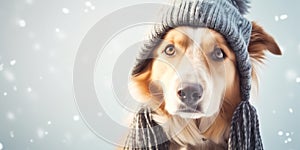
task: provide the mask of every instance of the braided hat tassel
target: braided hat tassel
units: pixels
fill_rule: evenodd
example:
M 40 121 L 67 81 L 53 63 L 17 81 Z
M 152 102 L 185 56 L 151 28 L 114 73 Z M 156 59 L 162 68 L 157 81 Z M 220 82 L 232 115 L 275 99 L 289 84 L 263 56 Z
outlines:
M 263 147 L 259 129 L 259 124 L 258 117 L 256 111 L 256 109 L 248 102 L 250 101 L 242 101 L 236 109 L 233 115 L 231 124 L 229 141 L 228 144 L 228 149 L 231 150 L 263 150 Z

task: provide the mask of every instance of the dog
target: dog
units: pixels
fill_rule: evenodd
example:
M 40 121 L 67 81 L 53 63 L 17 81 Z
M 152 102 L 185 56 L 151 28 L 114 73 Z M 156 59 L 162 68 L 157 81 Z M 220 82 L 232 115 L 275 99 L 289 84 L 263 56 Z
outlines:
M 171 142 L 170 149 L 227 149 L 227 144 L 229 137 L 230 125 L 233 113 L 236 108 L 241 101 L 240 90 L 240 81 L 235 54 L 234 53 L 222 35 L 216 31 L 205 27 L 200 27 L 180 26 L 170 30 L 164 35 L 163 39 L 152 53 L 153 59 L 147 62 L 147 65 L 131 78 L 130 91 L 134 98 L 144 103 L 153 109 L 153 117 L 154 121 L 161 125 Z M 252 29 L 248 49 L 252 67 L 252 88 L 250 97 L 256 97 L 259 85 L 257 71 L 265 58 L 265 52 L 269 52 L 275 55 L 282 55 L 281 51 L 278 45 L 272 36 L 256 23 L 252 21 Z

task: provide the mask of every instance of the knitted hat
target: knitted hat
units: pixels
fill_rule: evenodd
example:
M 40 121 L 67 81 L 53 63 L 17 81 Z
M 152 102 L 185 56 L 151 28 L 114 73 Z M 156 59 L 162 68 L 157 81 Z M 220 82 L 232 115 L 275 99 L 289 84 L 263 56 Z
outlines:
M 235 54 L 237 63 L 237 69 L 239 73 L 240 81 L 241 102 L 233 113 L 228 144 L 228 149 L 263 149 L 261 138 L 260 136 L 258 119 L 255 108 L 249 103 L 251 84 L 251 65 L 247 48 L 249 43 L 252 27 L 250 22 L 243 15 L 247 12 L 249 0 L 174 0 L 171 7 L 166 10 L 162 17 L 162 23 L 154 26 L 154 30 L 150 35 L 149 39 L 144 44 L 137 59 L 137 62 L 131 74 L 135 76 L 142 72 L 144 68 L 148 65 L 152 58 L 152 53 L 155 48 L 161 41 L 165 34 L 170 30 L 179 26 L 206 27 L 214 30 L 222 34 L 229 45 Z M 145 145 L 142 147 L 150 147 Z

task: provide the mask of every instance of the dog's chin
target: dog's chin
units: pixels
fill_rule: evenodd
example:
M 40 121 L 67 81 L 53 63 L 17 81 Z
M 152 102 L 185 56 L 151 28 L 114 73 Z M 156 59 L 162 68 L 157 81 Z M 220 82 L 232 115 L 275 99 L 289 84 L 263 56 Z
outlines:
M 174 115 L 182 117 L 180 118 L 194 119 L 198 119 L 202 117 L 207 116 L 205 114 L 196 108 L 194 109 L 187 107 L 180 107 L 180 108 L 176 110 L 173 114 Z
M 193 119 L 198 119 L 205 116 L 206 115 L 200 112 L 176 112 L 175 115 L 182 117 L 180 118 Z

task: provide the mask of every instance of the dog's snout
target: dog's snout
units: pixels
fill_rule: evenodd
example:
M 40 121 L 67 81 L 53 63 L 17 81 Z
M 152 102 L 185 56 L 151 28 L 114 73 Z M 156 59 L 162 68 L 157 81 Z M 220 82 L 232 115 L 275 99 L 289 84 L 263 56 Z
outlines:
M 184 103 L 193 105 L 194 104 L 201 98 L 203 93 L 203 89 L 201 85 L 200 84 L 190 83 L 182 83 L 179 87 L 177 91 L 177 95 L 182 102 Z

